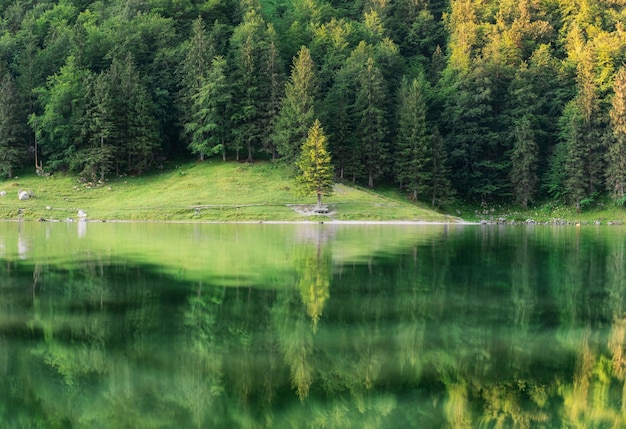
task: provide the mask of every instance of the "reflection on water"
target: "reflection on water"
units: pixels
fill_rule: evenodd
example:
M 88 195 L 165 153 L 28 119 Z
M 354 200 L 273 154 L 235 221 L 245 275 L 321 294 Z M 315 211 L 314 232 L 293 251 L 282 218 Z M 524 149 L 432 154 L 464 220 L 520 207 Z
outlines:
M 77 234 L 77 225 L 0 224 L 0 427 L 90 428 L 99 427 L 163 428 L 252 427 L 379 428 L 383 427 L 456 428 L 480 427 L 551 428 L 626 427 L 626 231 L 618 228 L 508 228 L 444 226 L 222 225 L 103 225 L 83 223 Z

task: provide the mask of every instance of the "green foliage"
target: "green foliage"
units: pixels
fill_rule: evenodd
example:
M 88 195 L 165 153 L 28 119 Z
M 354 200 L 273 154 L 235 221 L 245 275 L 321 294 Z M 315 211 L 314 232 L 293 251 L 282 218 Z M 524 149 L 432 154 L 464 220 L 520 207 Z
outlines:
M 349 60 L 349 67 L 354 67 L 356 82 L 354 109 L 354 114 L 357 125 L 356 134 L 361 146 L 360 155 L 368 187 L 372 188 L 375 180 L 381 177 L 387 170 L 389 142 L 388 137 L 388 124 L 385 110 L 388 100 L 387 86 L 380 69 L 376 63 L 369 46 L 362 42 L 353 52 Z
M 291 163 L 295 161 L 314 121 L 317 90 L 317 84 L 315 74 L 315 66 L 312 60 L 309 49 L 303 46 L 293 60 L 291 75 L 285 87 L 285 94 L 274 130 L 273 138 L 277 151 L 285 162 Z
M 266 134 L 269 138 L 269 125 L 273 120 L 276 113 L 275 106 L 272 102 L 279 99 L 275 93 L 275 74 L 277 73 L 275 33 L 271 25 L 267 24 L 256 8 L 248 7 L 245 11 L 241 24 L 235 28 L 231 40 L 231 50 L 234 66 L 233 113 L 231 118 L 233 129 L 234 148 L 238 159 L 240 150 L 247 149 L 247 161 L 253 161 L 253 153 L 261 147 Z
M 3 150 L 0 175 L 34 160 L 50 170 L 68 170 L 101 180 L 109 174 L 140 174 L 160 160 L 189 157 L 189 149 L 200 158 L 215 153 L 253 161 L 262 152 L 293 165 L 315 116 L 324 122 L 338 178 L 371 185 L 394 180 L 406 182 L 416 175 L 406 157 L 407 137 L 400 90 L 402 76 L 425 76 L 429 83 L 424 102 L 427 134 L 439 129 L 448 176 L 425 155 L 417 194 L 448 188 L 464 199 L 478 201 L 518 201 L 523 205 L 566 192 L 573 204 L 595 192 L 623 196 L 623 144 L 615 101 L 620 99 L 617 79 L 626 51 L 622 25 L 626 16 L 618 2 L 577 1 L 571 2 L 433 0 L 429 1 L 211 0 L 205 2 L 158 0 L 101 3 L 78 0 L 55 2 L 44 0 L 0 5 L 0 62 L 11 96 L 4 97 L 4 124 L 11 123 L 11 135 L 1 145 L 19 150 Z M 560 180 L 551 158 L 560 144 L 565 177 Z M 575 102 L 581 114 L 577 125 L 565 105 Z M 227 62 L 215 68 L 211 65 L 217 56 Z
M 616 200 L 623 200 L 626 193 L 626 68 L 622 67 L 616 75 L 613 87 L 614 93 L 610 115 L 612 130 L 612 136 L 607 153 L 607 162 L 608 164 L 606 174 L 607 188 Z
M 528 202 L 532 200 L 538 181 L 537 172 L 538 149 L 533 130 L 532 117 L 527 115 L 516 121 L 514 132 L 514 145 L 511 157 L 512 164 L 511 173 L 511 179 L 513 187 L 513 191 L 517 202 L 524 208 L 528 207 Z
M 399 108 L 398 129 L 396 144 L 394 169 L 395 177 L 402 187 L 410 191 L 414 200 L 418 200 L 418 193 L 425 192 L 431 177 L 432 147 L 431 138 L 428 132 L 426 121 L 426 110 L 425 81 L 423 77 L 410 81 L 405 78 L 400 88 L 399 99 L 400 104 Z
M 5 69 L 0 66 L 0 176 L 12 178 L 14 169 L 18 166 L 23 158 L 23 154 L 26 150 L 25 146 L 23 122 L 20 121 L 21 112 L 16 83 L 12 76 Z
M 199 154 L 200 160 L 204 160 L 205 153 L 210 155 L 221 153 L 224 159 L 226 155 L 227 135 L 227 111 L 231 99 L 230 88 L 226 79 L 226 60 L 219 56 L 214 58 L 209 72 L 199 88 L 197 93 L 192 96 L 191 112 L 189 122 L 184 124 L 184 131 L 191 135 L 191 142 L 189 146 L 192 152 Z
M 42 114 L 30 120 L 42 149 L 43 154 L 47 159 L 47 166 L 54 170 L 67 170 L 71 159 L 75 152 L 80 149 L 83 119 L 86 100 L 88 71 L 77 66 L 73 57 L 68 57 L 67 62 L 58 73 L 49 78 L 46 87 L 38 89 L 39 98 L 43 108 Z
M 324 131 L 319 120 L 315 120 L 311 128 L 309 129 L 307 138 L 301 148 L 301 153 L 296 164 L 301 173 L 298 177 L 299 184 L 304 195 L 309 195 L 313 194 L 317 196 L 317 206 L 321 206 L 322 195 L 331 195 L 333 188 L 333 169 L 330 155 L 327 150 L 327 143 Z

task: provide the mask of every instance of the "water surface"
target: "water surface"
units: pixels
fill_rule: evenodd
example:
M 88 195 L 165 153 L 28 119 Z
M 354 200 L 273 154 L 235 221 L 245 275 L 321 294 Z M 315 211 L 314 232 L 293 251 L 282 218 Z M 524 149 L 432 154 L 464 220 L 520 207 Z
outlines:
M 512 227 L 443 225 L 421 226 L 126 224 L 70 223 L 0 223 L 0 428 L 208 428 L 212 427 L 419 428 L 517 427 L 521 428 L 626 427 L 626 259 L 626 229 L 619 227 Z

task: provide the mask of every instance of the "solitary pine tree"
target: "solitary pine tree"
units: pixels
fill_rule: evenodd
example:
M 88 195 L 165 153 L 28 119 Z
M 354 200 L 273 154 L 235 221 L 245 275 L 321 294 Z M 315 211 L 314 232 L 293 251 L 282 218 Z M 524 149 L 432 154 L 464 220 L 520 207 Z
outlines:
M 331 157 L 327 150 L 326 138 L 322 127 L 320 121 L 316 119 L 313 125 L 308 132 L 308 136 L 302 147 L 301 153 L 299 159 L 296 164 L 302 174 L 298 178 L 302 190 L 305 195 L 317 194 L 317 207 L 320 208 L 322 201 L 322 195 L 331 195 L 333 186 L 333 168 L 331 164 Z
M 614 93 L 610 114 L 613 137 L 608 149 L 607 162 L 608 163 L 606 177 L 608 190 L 613 193 L 614 198 L 618 200 L 623 200 L 625 195 L 626 181 L 626 68 L 622 67 L 616 75 L 613 87 Z

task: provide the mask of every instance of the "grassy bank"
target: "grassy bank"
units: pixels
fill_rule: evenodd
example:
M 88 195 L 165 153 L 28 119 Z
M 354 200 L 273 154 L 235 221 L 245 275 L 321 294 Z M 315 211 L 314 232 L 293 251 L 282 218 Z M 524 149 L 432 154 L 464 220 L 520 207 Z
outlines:
M 597 224 L 626 223 L 626 208 L 617 206 L 608 198 L 599 199 L 580 212 L 575 211 L 574 207 L 553 202 L 546 202 L 532 206 L 526 209 L 513 205 L 491 204 L 474 205 L 466 204 L 458 204 L 451 212 L 467 221 L 474 222 L 486 221 L 490 222 L 521 223 L 546 223 Z
M 188 163 L 142 176 L 117 178 L 100 185 L 78 182 L 77 178 L 60 174 L 44 177 L 28 174 L 0 182 L 0 191 L 6 191 L 7 195 L 0 198 L 0 219 L 46 220 L 76 218 L 78 210 L 84 210 L 90 220 L 203 221 L 291 221 L 314 220 L 368 220 L 391 221 L 399 220 L 422 221 L 455 221 L 453 218 L 405 200 L 401 195 L 387 192 L 382 194 L 338 184 L 334 195 L 323 200 L 332 212 L 327 216 L 306 216 L 293 209 L 292 205 L 314 204 L 314 197 L 302 198 L 294 193 L 294 184 L 286 167 L 268 162 L 252 164 L 213 161 L 202 163 Z M 31 190 L 34 195 L 32 199 L 20 201 L 17 196 L 19 190 Z

